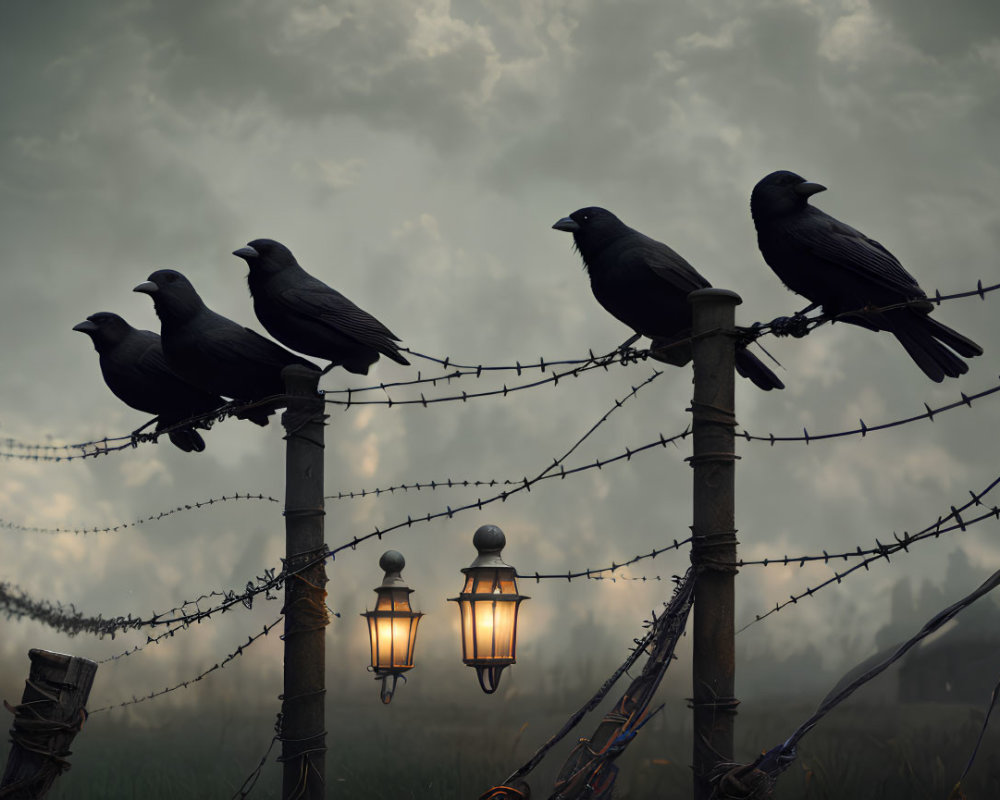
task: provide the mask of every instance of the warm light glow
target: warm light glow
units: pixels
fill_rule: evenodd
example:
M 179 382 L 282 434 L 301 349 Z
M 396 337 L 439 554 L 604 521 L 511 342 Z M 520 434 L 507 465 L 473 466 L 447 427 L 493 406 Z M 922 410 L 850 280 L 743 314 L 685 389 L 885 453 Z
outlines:
M 421 614 L 411 611 L 407 597 L 408 591 L 386 591 L 379 594 L 375 610 L 366 613 L 369 627 L 373 669 L 377 671 L 400 671 L 412 668 L 417 629 Z
M 462 623 L 464 661 L 470 664 L 488 666 L 502 666 L 515 662 L 515 636 L 518 607 L 523 598 L 518 594 L 513 569 L 486 568 L 470 570 L 462 593 L 458 599 Z

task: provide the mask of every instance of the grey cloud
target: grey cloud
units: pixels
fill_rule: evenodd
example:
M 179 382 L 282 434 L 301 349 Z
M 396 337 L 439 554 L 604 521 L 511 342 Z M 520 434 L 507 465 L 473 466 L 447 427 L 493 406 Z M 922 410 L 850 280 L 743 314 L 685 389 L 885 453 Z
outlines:
M 871 0 L 872 7 L 890 20 L 896 28 L 905 34 L 923 51 L 933 56 L 950 57 L 961 55 L 972 45 L 1000 37 L 1000 6 L 990 0 L 954 0 L 946 5 L 929 0 Z

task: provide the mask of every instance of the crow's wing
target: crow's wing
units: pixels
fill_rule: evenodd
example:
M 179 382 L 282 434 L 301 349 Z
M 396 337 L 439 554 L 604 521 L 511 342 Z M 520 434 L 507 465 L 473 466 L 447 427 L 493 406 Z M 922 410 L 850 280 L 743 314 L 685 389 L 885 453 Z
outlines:
M 924 298 L 925 294 L 914 278 L 884 246 L 850 226 L 813 207 L 809 207 L 805 213 L 796 216 L 786 224 L 786 234 L 813 255 L 834 267 L 840 268 L 868 283 L 909 298 Z
M 309 275 L 307 280 L 297 281 L 295 285 L 283 287 L 271 295 L 278 306 L 288 313 L 319 320 L 343 334 L 351 337 L 362 343 L 374 346 L 387 339 L 393 341 L 400 341 L 385 325 L 337 291 Z
M 288 365 L 297 364 L 317 369 L 316 365 L 284 348 L 254 331 L 219 315 L 214 316 L 228 324 L 216 324 L 197 338 L 197 348 L 210 359 L 226 364 L 240 364 L 252 367 L 279 370 Z
M 647 236 L 641 234 L 632 240 L 621 256 L 623 260 L 641 261 L 657 276 L 668 283 L 679 293 L 687 294 L 698 289 L 712 285 L 682 257 L 668 246 Z

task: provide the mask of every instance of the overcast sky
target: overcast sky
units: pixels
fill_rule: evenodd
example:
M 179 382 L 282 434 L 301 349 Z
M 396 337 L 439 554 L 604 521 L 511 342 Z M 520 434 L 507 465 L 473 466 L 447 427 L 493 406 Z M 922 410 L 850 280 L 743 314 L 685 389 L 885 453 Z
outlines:
M 754 182 L 774 169 L 791 169 L 830 188 L 812 202 L 888 246 L 928 291 L 957 292 L 997 281 L 1000 243 L 1000 6 L 990 0 L 806 0 L 625 2 L 386 0 L 376 3 L 265 2 L 21 2 L 6 9 L 0 44 L 0 231 L 2 239 L 0 434 L 23 442 L 66 443 L 128 433 L 148 418 L 120 404 L 102 382 L 94 349 L 72 326 L 98 310 L 118 312 L 138 328 L 159 329 L 149 299 L 130 290 L 156 268 L 184 271 L 212 308 L 257 329 L 236 247 L 261 236 L 287 243 L 305 267 L 381 319 L 414 350 L 473 364 L 527 363 L 610 351 L 631 333 L 597 306 L 568 235 L 551 230 L 553 221 L 584 205 L 601 205 L 682 254 L 716 285 L 740 292 L 742 325 L 793 312 L 806 304 L 785 290 L 760 257 L 747 204 Z M 502 505 L 411 528 L 345 553 L 329 566 L 330 605 L 343 614 L 330 629 L 328 658 L 338 678 L 369 690 L 362 611 L 373 603 L 380 553 L 389 546 L 404 552 L 414 605 L 425 612 L 412 682 L 455 681 L 478 704 L 474 675 L 458 661 L 457 611 L 444 600 L 458 592 L 476 526 L 494 522 L 508 533 L 507 560 L 526 573 L 601 567 L 686 536 L 690 522 L 689 443 L 563 481 L 548 481 Z M 926 526 L 996 478 L 997 399 L 987 399 L 934 420 L 858 438 L 801 445 L 739 444 L 737 525 L 745 558 L 852 549 Z M 648 361 L 501 398 L 422 406 L 332 409 L 327 435 L 327 493 L 442 479 L 518 479 L 539 473 L 654 369 Z M 239 588 L 283 554 L 283 522 L 278 504 L 236 502 L 111 534 L 76 536 L 3 531 L 0 579 L 89 613 L 147 615 L 212 589 Z M 804 340 L 767 340 L 788 389 L 765 394 L 740 380 L 736 416 L 751 433 L 829 432 L 908 416 L 996 385 L 999 324 L 995 297 L 948 302 L 934 314 L 985 347 L 964 378 L 933 385 L 890 336 L 845 326 L 823 327 Z M 0 518 L 43 528 L 106 526 L 237 491 L 284 497 L 282 430 L 231 420 L 207 433 L 207 451 L 191 456 L 162 443 L 83 462 L 0 462 Z M 925 545 L 768 619 L 743 647 L 777 657 L 833 639 L 847 659 L 868 655 L 889 615 L 890 587 L 901 578 L 943 585 L 949 554 L 961 547 L 978 570 L 1000 569 L 996 523 Z M 580 648 L 569 634 L 590 619 L 604 628 L 609 665 L 623 655 L 644 616 L 668 596 L 668 584 L 655 582 L 525 584 L 520 660 L 505 682 L 536 676 L 550 646 Z M 101 670 L 92 707 L 191 677 L 279 614 L 276 601 L 201 628 Z M 566 464 L 579 465 L 680 432 L 689 422 L 691 367 L 668 371 L 618 411 Z M 332 547 L 373 530 L 490 494 L 454 491 L 328 503 L 327 540 Z M 18 697 L 29 646 L 103 658 L 141 639 L 68 639 L 35 623 L 3 622 L 3 696 Z M 738 624 L 830 574 L 830 568 L 747 568 L 738 576 Z M 279 687 L 280 643 L 273 636 L 225 674 L 159 702 L 189 703 L 249 680 L 269 704 Z M 321 384 L 330 390 L 408 379 L 433 367 L 416 359 L 411 369 L 382 360 L 367 379 L 334 369 Z M 626 574 L 667 577 L 686 568 L 684 552 L 636 565 Z M 477 392 L 538 375 L 467 379 L 458 387 Z M 948 603 L 974 586 L 943 586 Z M 152 703 L 132 713 L 156 717 Z

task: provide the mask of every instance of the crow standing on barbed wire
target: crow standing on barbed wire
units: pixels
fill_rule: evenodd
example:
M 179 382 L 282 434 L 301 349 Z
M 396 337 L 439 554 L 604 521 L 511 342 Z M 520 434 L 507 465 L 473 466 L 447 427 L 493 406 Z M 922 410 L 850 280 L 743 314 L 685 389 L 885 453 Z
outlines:
M 686 296 L 694 291 L 712 285 L 671 248 L 625 225 L 617 216 L 602 208 L 590 207 L 580 209 L 554 223 L 553 228 L 573 234 L 574 241 L 589 275 L 594 296 L 607 311 L 636 332 L 651 339 L 651 349 L 662 360 L 680 367 L 692 359 L 691 343 L 684 341 L 691 335 L 692 313 Z M 785 388 L 780 379 L 752 353 L 741 347 L 736 352 L 736 368 L 739 373 L 764 390 Z
M 786 287 L 812 302 L 798 317 L 821 305 L 824 316 L 875 331 L 886 330 L 894 335 L 925 374 L 936 382 L 966 373 L 969 367 L 958 355 L 969 358 L 983 354 L 981 346 L 928 316 L 934 306 L 916 281 L 884 246 L 809 204 L 807 198 L 827 188 L 788 171 L 775 171 L 758 182 L 751 193 L 751 211 L 762 256 Z M 881 307 L 910 302 L 910 306 L 880 311 Z
M 198 388 L 181 379 L 169 368 L 162 352 L 160 336 L 153 332 L 134 328 L 120 316 L 109 312 L 97 312 L 72 328 L 89 336 L 99 356 L 100 367 L 106 384 L 121 401 L 133 408 L 157 416 L 156 432 L 192 417 L 210 412 L 224 405 L 225 401 L 217 395 Z M 202 437 L 193 427 L 187 426 L 169 432 L 168 437 L 173 444 L 185 452 L 202 452 L 206 446 Z
M 287 247 L 271 239 L 257 239 L 232 253 L 246 261 L 249 267 L 248 282 L 256 315 L 267 331 L 286 346 L 308 355 L 329 360 L 330 364 L 323 370 L 324 374 L 335 366 L 342 366 L 351 373 L 368 374 L 370 365 L 379 360 L 380 353 L 403 365 L 410 364 L 400 353 L 396 342 L 400 340 L 383 324 L 338 292 L 305 271 Z
M 167 364 L 183 379 L 205 390 L 240 401 L 253 401 L 285 392 L 281 373 L 284 367 L 295 364 L 320 370 L 315 364 L 292 353 L 257 333 L 209 309 L 185 276 L 176 270 L 164 269 L 152 273 L 147 281 L 135 287 L 134 291 L 150 295 L 161 324 L 161 341 Z M 266 425 L 270 410 L 261 408 L 240 414 L 260 425 Z

